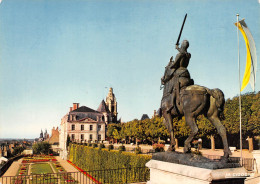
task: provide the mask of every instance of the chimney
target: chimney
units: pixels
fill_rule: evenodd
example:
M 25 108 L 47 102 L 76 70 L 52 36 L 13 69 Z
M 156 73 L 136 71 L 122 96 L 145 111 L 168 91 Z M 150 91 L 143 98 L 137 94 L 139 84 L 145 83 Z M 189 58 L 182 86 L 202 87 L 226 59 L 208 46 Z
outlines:
M 75 110 L 79 108 L 79 103 L 73 103 L 73 109 L 71 110 Z
M 71 112 L 73 108 L 71 107 L 70 106 L 70 111 L 68 112 Z

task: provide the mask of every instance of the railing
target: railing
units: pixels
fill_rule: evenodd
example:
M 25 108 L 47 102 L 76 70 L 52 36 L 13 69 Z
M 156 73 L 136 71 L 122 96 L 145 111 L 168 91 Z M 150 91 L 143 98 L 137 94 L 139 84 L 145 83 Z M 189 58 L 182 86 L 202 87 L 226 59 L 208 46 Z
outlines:
M 67 183 L 74 184 L 120 184 L 127 183 L 146 182 L 150 177 L 150 172 L 148 168 L 144 167 L 137 167 L 135 168 L 122 168 L 118 169 L 100 170 L 91 171 L 75 172 L 58 173 L 46 174 L 29 175 L 15 176 L 8 176 L 0 178 L 0 184 L 63 184 Z
M 7 163 L 4 164 L 0 169 L 0 176 L 2 176 L 5 172 L 11 165 L 13 162 L 21 158 L 22 156 L 23 158 L 23 155 L 19 155 L 19 156 L 14 157 L 8 160 Z
M 240 163 L 240 165 L 242 166 L 249 171 L 253 171 L 254 169 L 255 159 L 253 158 L 242 158 L 242 162 L 241 164 L 240 161 L 240 157 L 230 157 L 229 159 L 234 163 Z M 212 160 L 220 160 L 221 158 L 221 156 L 217 155 L 203 155 L 203 156 Z

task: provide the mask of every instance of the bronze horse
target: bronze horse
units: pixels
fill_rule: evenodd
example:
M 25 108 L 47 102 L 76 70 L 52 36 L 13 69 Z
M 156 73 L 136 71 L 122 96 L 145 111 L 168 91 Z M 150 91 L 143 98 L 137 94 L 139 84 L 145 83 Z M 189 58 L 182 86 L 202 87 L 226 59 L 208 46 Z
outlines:
M 184 146 L 184 153 L 189 153 L 191 148 L 190 144 L 194 137 L 198 132 L 198 128 L 196 124 L 196 118 L 202 114 L 209 119 L 211 123 L 215 126 L 219 135 L 221 136 L 224 148 L 224 158 L 228 158 L 231 153 L 227 141 L 226 130 L 220 120 L 220 116 L 223 112 L 223 108 L 225 103 L 224 94 L 220 89 L 209 89 L 205 87 L 196 85 L 191 85 L 185 86 L 179 90 L 178 100 L 176 98 L 176 104 L 174 109 L 171 109 L 173 97 L 173 93 L 168 94 L 165 90 L 167 87 L 167 82 L 164 86 L 164 94 L 161 103 L 161 112 L 164 119 L 164 123 L 170 133 L 170 138 L 171 138 L 169 150 L 167 151 L 174 151 L 175 142 L 173 124 L 173 118 L 178 117 L 180 118 L 184 116 L 186 123 L 191 129 L 191 133 L 185 141 Z M 167 67 L 164 75 L 168 75 Z

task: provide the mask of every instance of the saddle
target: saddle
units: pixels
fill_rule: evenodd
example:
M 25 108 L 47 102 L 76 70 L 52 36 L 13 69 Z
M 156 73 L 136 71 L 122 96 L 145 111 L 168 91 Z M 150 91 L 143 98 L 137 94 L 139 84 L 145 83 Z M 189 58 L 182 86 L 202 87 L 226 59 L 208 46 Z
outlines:
M 186 95 L 207 95 L 209 89 L 208 89 L 205 87 L 197 85 L 188 85 L 190 86 L 186 86 L 182 88 L 181 89 L 179 95 L 176 95 L 176 106 L 175 104 L 176 109 L 174 109 L 171 111 L 173 114 L 177 114 L 178 116 L 182 114 L 183 114 L 183 109 L 182 98 Z
M 180 95 L 181 97 L 185 95 L 195 95 L 193 94 L 200 95 L 205 95 L 209 93 L 210 89 L 207 88 L 203 86 L 195 85 L 191 85 L 186 87 L 181 91 Z

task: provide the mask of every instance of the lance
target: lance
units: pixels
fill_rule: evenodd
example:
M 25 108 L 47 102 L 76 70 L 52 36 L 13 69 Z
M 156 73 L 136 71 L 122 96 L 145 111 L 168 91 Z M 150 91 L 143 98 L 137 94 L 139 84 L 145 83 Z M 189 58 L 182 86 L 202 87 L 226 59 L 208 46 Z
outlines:
M 187 15 L 187 12 L 184 18 L 182 26 L 177 40 L 176 45 L 179 45 L 179 42 L 182 32 L 186 19 Z

